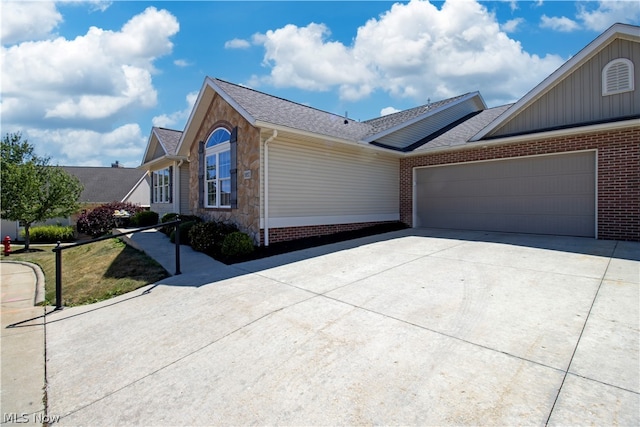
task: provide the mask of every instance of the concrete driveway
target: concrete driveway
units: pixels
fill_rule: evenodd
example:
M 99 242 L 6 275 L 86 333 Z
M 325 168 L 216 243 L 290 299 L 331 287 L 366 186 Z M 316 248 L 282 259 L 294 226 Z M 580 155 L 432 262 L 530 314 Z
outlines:
M 60 416 L 59 425 L 424 425 L 638 425 L 640 421 L 640 362 L 639 358 L 640 244 L 578 238 L 412 229 L 207 271 L 189 272 L 107 302 L 48 314 L 46 321 L 48 398 L 48 417 Z

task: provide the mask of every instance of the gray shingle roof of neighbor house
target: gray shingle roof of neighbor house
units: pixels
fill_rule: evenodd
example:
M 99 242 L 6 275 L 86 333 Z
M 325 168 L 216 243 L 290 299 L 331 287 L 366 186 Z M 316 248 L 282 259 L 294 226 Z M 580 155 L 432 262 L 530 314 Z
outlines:
M 62 166 L 63 169 L 70 174 L 76 176 L 84 186 L 79 202 L 82 203 L 107 203 L 115 201 L 123 201 L 127 196 L 145 176 L 146 172 L 135 168 L 109 167 L 91 167 L 69 166 Z
M 178 144 L 183 133 L 180 131 L 158 127 L 153 127 L 152 132 L 155 132 L 161 145 L 162 145 L 167 155 L 175 155 L 177 151 Z

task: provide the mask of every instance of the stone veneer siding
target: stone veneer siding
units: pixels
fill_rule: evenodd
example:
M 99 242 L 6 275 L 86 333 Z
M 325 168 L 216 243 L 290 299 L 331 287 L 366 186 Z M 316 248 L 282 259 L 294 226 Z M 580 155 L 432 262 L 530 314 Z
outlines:
M 599 239 L 606 239 L 640 241 L 640 127 L 614 131 L 607 131 L 557 138 L 541 139 L 527 142 L 515 143 L 462 150 L 455 150 L 419 156 L 403 158 L 400 163 L 400 219 L 407 225 L 412 226 L 413 214 L 413 168 L 417 167 L 526 156 L 597 149 L 597 230 Z
M 195 140 L 191 142 L 189 156 L 191 160 L 190 165 L 189 196 L 191 212 L 205 219 L 225 222 L 235 224 L 241 231 L 247 233 L 258 245 L 260 237 L 260 139 L 259 130 L 248 123 L 242 116 L 216 93 L 199 129 Z M 224 127 L 231 131 L 234 126 L 238 126 L 237 159 L 237 209 L 223 208 L 201 208 L 199 202 L 199 188 L 198 175 L 199 163 L 198 151 L 199 141 L 206 141 L 210 134 L 218 127 Z M 245 179 L 244 175 L 245 171 L 251 171 L 251 179 Z

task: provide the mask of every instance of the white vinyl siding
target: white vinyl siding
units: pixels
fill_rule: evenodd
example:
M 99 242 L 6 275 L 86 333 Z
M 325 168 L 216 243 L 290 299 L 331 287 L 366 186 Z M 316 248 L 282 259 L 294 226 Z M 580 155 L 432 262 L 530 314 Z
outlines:
M 277 227 L 394 220 L 399 219 L 399 161 L 396 157 L 362 148 L 353 148 L 337 143 L 316 143 L 278 140 L 270 143 L 268 148 L 269 188 L 269 225 Z

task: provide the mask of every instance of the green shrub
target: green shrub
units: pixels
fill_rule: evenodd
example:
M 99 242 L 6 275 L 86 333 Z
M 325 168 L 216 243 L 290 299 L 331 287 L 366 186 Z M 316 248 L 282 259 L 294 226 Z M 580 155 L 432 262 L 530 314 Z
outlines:
M 189 232 L 189 237 L 192 248 L 197 251 L 203 252 L 215 257 L 220 255 L 223 242 L 226 236 L 238 230 L 235 225 L 216 222 L 203 222 L 194 225 Z
M 46 225 L 42 226 L 38 226 L 30 227 L 30 241 L 33 243 L 56 243 L 57 241 L 64 242 L 70 242 L 75 240 L 74 229 L 72 226 Z M 24 238 L 24 231 L 21 232 L 21 237 Z
M 180 215 L 179 217 L 183 224 L 187 222 L 202 222 L 202 219 L 200 217 L 193 215 Z M 160 223 L 164 223 L 171 222 L 176 220 L 179 214 L 177 213 L 166 213 L 160 218 Z M 160 231 L 169 236 L 170 236 L 175 229 L 175 225 L 170 226 L 164 226 L 160 228 Z M 188 235 L 182 234 L 180 239 L 188 239 Z
M 193 221 L 181 222 L 179 226 L 180 232 L 180 245 L 190 245 L 191 243 L 189 237 L 190 233 L 189 233 L 193 226 L 199 222 Z M 173 229 L 170 234 L 170 239 L 171 243 L 175 243 L 175 226 L 172 226 Z
M 158 224 L 159 214 L 155 212 L 151 211 L 141 211 L 131 216 L 131 223 L 135 226 L 141 227 L 152 226 Z
M 253 241 L 248 234 L 237 231 L 229 234 L 224 238 L 221 250 L 221 254 L 226 257 L 238 257 L 248 255 L 254 251 Z

